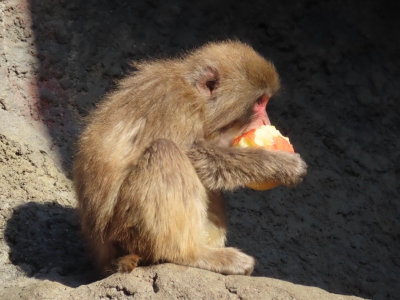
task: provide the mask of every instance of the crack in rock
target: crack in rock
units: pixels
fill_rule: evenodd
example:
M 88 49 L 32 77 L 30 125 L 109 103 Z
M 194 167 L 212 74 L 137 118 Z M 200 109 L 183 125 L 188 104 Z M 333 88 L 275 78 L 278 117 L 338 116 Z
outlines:
M 243 298 L 237 294 L 237 288 L 233 287 L 229 287 L 225 281 L 225 287 L 228 291 L 230 293 L 234 295 L 240 300 L 244 299 Z
M 160 289 L 157 283 L 157 279 L 159 278 L 157 273 L 155 273 L 155 276 L 153 278 L 153 285 L 152 283 L 154 293 L 158 293 Z

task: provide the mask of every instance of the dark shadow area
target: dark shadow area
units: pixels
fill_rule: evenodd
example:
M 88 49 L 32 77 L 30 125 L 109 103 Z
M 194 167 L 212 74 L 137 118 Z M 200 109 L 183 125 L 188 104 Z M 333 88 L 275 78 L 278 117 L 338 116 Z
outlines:
M 12 216 L 8 222 L 5 232 L 5 237 L 7 242 L 10 247 L 10 259 L 12 263 L 18 266 L 25 272 L 27 276 L 55 281 L 74 287 L 92 282 L 98 279 L 93 271 L 94 269 L 86 250 L 80 232 L 80 227 L 77 214 L 74 209 L 65 207 L 55 203 L 38 204 L 33 202 L 16 207 Z
M 104 94 L 115 87 L 115 81 L 130 72 L 129 61 L 157 57 L 170 57 L 208 41 L 230 38 L 236 38 L 248 42 L 263 55 L 274 62 L 282 78 L 282 92 L 269 105 L 271 120 L 291 141 L 309 164 L 309 172 L 302 186 L 292 190 L 280 188 L 267 192 L 241 191 L 230 195 L 230 244 L 243 249 L 259 261 L 254 275 L 272 277 L 300 284 L 320 287 L 330 292 L 379 299 L 399 299 L 400 259 L 399 186 L 400 113 L 398 104 L 400 71 L 398 2 L 394 1 L 258 1 L 186 1 L 40 0 L 32 0 L 30 4 L 40 66 L 37 85 L 41 97 L 38 109 L 63 160 L 65 171 L 70 171 L 76 141 L 85 116 L 94 108 Z M 18 210 L 8 224 L 6 234 L 12 250 L 11 259 L 31 276 L 43 276 L 52 269 L 60 269 L 60 275 L 71 278 L 90 269 L 78 231 L 78 226 L 73 210 L 56 205 L 44 205 L 29 203 Z
M 326 201 L 330 204 L 317 204 L 306 191 L 301 199 L 289 192 L 290 197 L 285 196 L 284 187 L 261 194 L 247 189 L 244 197 L 241 192 L 230 194 L 228 245 L 239 248 L 256 259 L 257 263 L 253 275 L 276 278 L 298 284 L 318 287 L 330 292 L 376 299 L 396 299 L 399 294 L 398 278 L 400 274 L 398 254 L 399 246 L 396 223 L 393 223 L 393 213 L 384 221 L 377 211 L 369 211 L 372 205 L 367 196 L 348 200 L 347 205 L 340 201 L 334 204 L 334 199 L 319 194 L 321 203 Z M 381 204 L 378 209 L 389 210 L 388 204 Z M 326 208 L 327 206 L 337 206 L 333 209 Z

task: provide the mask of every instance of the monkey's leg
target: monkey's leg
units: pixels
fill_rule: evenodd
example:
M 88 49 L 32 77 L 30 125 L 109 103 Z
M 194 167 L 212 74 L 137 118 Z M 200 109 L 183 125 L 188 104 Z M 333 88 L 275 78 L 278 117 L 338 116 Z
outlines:
M 211 247 L 206 244 L 207 226 L 207 208 L 208 200 L 206 192 L 188 158 L 171 140 L 157 140 L 150 145 L 127 177 L 121 189 L 119 206 L 129 213 L 124 216 L 125 222 L 135 232 L 134 239 L 119 240 L 120 245 L 130 253 L 136 254 L 150 262 L 166 261 L 183 265 L 201 268 L 225 274 L 250 274 L 254 265 L 254 259 L 234 248 L 221 248 Z M 118 263 L 123 263 L 122 258 Z
M 206 233 L 205 241 L 208 246 L 215 247 L 224 247 L 226 242 L 226 205 L 226 200 L 220 191 L 207 191 L 208 199 L 209 199 L 207 212 Z

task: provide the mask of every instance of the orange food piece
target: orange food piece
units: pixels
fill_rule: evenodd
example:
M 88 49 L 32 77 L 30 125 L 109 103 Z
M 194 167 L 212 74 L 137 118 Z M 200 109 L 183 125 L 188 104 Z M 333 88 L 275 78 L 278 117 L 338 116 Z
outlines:
M 271 150 L 277 150 L 286 151 L 294 153 L 294 149 L 290 142 L 288 138 L 281 135 L 279 131 L 273 126 L 269 125 L 264 125 L 257 129 L 253 129 L 234 139 L 233 146 L 246 147 L 264 147 Z M 257 182 L 248 184 L 247 186 L 252 189 L 257 190 L 267 190 L 273 188 L 281 184 L 279 182 L 271 181 L 265 182 Z
M 282 136 L 276 136 L 274 139 L 274 147 L 273 149 L 294 153 L 294 149 L 293 147 L 288 140 L 287 140 Z
M 246 139 L 248 143 L 253 143 L 255 147 L 257 146 L 254 141 L 255 139 L 255 133 L 256 129 L 253 129 L 245 133 L 240 136 L 236 137 L 233 142 L 233 146 L 237 146 L 240 142 L 242 139 Z

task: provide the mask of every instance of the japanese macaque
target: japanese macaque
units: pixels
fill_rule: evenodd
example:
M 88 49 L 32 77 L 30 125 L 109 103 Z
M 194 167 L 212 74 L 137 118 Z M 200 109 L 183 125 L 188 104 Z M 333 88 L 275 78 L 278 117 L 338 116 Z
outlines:
M 251 182 L 274 180 L 286 186 L 296 186 L 306 174 L 306 165 L 298 154 L 255 148 L 230 147 L 234 137 L 261 125 L 270 123 L 266 111 L 268 100 L 279 89 L 280 83 L 275 67 L 247 45 L 235 40 L 208 44 L 178 59 L 147 61 L 135 64 L 138 71 L 121 81 L 117 90 L 107 95 L 98 108 L 90 115 L 88 125 L 80 137 L 74 165 L 74 180 L 82 223 L 82 228 L 97 262 L 104 272 L 130 271 L 137 266 L 165 262 L 200 268 L 224 274 L 250 274 L 254 266 L 254 259 L 235 248 L 225 247 L 226 235 L 225 201 L 221 192 L 240 188 Z

